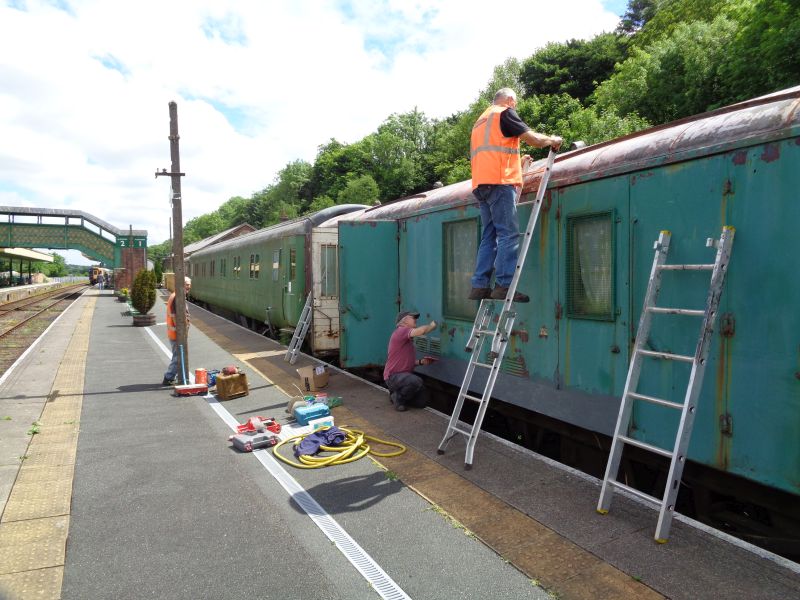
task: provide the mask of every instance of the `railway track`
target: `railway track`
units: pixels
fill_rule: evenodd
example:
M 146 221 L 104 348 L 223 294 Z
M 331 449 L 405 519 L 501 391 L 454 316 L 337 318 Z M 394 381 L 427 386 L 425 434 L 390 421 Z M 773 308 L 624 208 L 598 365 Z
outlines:
M 0 377 L 67 307 L 84 292 L 87 286 L 83 284 L 64 287 L 32 297 L 0 305 Z

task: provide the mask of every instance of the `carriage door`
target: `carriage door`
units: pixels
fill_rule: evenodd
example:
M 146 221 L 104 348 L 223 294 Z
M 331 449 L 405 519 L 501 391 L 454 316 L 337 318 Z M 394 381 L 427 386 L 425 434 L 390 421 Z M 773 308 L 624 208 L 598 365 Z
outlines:
M 560 384 L 563 388 L 610 397 L 619 397 L 624 387 L 628 365 L 629 310 L 628 251 L 629 194 L 627 177 L 594 181 L 562 189 L 559 194 L 559 211 L 562 236 L 561 253 L 559 318 L 560 346 Z
M 333 228 L 317 228 L 312 230 L 311 264 L 313 301 L 311 332 L 311 341 L 313 352 L 337 351 L 339 347 L 339 302 L 338 279 L 338 230 Z
M 339 226 L 339 279 L 340 301 L 340 363 L 342 367 L 359 367 L 383 365 L 386 361 L 388 340 L 395 327 L 395 319 L 399 309 L 398 272 L 398 225 L 396 221 L 340 221 Z

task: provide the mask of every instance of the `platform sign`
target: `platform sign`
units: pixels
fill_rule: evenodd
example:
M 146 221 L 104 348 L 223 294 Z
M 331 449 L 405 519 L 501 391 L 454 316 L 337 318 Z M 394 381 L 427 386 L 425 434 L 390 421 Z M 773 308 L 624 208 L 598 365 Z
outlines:
M 127 237 L 118 237 L 116 241 L 116 246 L 122 248 L 126 248 L 130 247 L 137 248 L 146 248 L 147 244 L 147 241 L 146 237 L 133 237 L 131 246 L 131 238 Z

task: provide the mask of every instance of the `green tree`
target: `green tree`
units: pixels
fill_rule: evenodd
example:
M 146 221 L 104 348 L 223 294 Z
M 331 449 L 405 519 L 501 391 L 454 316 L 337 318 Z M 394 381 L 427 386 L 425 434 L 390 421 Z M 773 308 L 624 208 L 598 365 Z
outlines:
M 53 253 L 54 262 L 48 264 L 46 268 L 45 274 L 50 277 L 64 277 L 68 275 L 68 269 L 67 269 L 64 257 L 57 253 Z
M 722 56 L 720 69 L 723 91 L 721 103 L 731 103 L 796 85 L 800 82 L 800 2 L 787 0 L 740 0 L 727 13 L 740 24 L 740 29 L 730 45 Z
M 251 199 L 246 199 L 240 196 L 236 196 L 231 198 L 219 207 L 218 212 L 224 224 L 224 230 L 233 227 L 253 221 L 252 207 L 252 203 Z
M 634 34 L 641 30 L 648 21 L 650 21 L 656 12 L 659 0 L 629 0 L 625 14 L 622 17 L 616 31 L 622 34 Z
M 218 212 L 214 212 L 205 214 L 192 219 L 184 226 L 183 235 L 184 246 L 214 235 L 226 229 L 226 226 Z
M 710 23 L 702 21 L 679 24 L 670 36 L 653 43 L 645 49 L 634 48 L 630 57 L 620 65 L 614 75 L 599 86 L 595 94 L 595 100 L 601 111 L 611 111 L 621 115 L 636 113 L 657 125 L 674 119 L 699 113 L 719 103 L 723 84 L 720 72 L 722 61 L 736 35 L 737 24 L 721 15 Z
M 372 165 L 372 159 L 369 149 L 364 143 L 344 144 L 332 138 L 328 144 L 320 146 L 305 193 L 308 197 L 313 198 L 325 195 L 335 199 L 347 183 L 348 178 L 369 173 Z
M 328 196 L 323 195 L 315 198 L 309 206 L 307 212 L 314 213 L 324 209 L 335 205 L 335 201 Z
M 310 197 L 304 197 L 308 192 L 308 184 L 311 178 L 312 171 L 312 167 L 308 162 L 301 160 L 296 160 L 286 165 L 278 174 L 275 180 L 273 191 L 282 202 L 299 208 L 302 204 L 306 204 L 310 201 Z
M 154 274 L 156 285 L 160 284 L 162 282 L 163 274 L 163 267 L 161 258 L 155 258 L 154 261 Z
M 131 289 L 131 301 L 133 306 L 142 316 L 151 310 L 155 303 L 156 296 L 155 289 L 156 282 L 154 273 L 146 269 L 142 269 L 135 276 Z
M 379 197 L 380 191 L 376 182 L 370 175 L 364 175 L 349 180 L 344 188 L 337 196 L 337 204 L 357 204 L 372 205 Z
M 550 43 L 523 62 L 520 75 L 525 96 L 566 93 L 583 102 L 589 97 L 599 83 L 609 77 L 613 72 L 615 64 L 624 60 L 627 55 L 627 38 L 618 34 L 604 33 L 588 41 L 574 39 L 564 43 Z
M 655 10 L 651 13 L 647 13 L 649 17 L 640 31 L 633 36 L 632 41 L 637 47 L 644 48 L 655 42 L 670 37 L 679 26 L 695 22 L 710 22 L 726 12 L 732 6 L 742 0 L 656 0 Z M 753 0 L 744 0 L 748 2 Z

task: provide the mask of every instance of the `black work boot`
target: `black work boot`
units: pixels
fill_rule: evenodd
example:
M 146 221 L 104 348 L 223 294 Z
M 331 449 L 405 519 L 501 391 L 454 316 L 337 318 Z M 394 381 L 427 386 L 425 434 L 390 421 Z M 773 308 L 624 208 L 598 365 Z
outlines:
M 491 293 L 491 298 L 498 300 L 504 300 L 508 293 L 508 287 L 501 286 L 497 285 Z M 525 303 L 529 302 L 530 298 L 526 295 L 520 292 L 515 292 L 513 300 L 515 302 L 521 303 Z
M 468 299 L 473 300 L 480 300 L 485 299 L 490 297 L 491 293 L 491 289 L 487 287 L 483 288 L 472 288 L 468 296 Z

